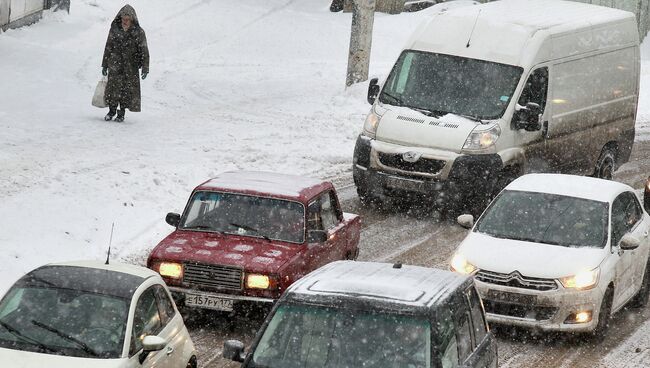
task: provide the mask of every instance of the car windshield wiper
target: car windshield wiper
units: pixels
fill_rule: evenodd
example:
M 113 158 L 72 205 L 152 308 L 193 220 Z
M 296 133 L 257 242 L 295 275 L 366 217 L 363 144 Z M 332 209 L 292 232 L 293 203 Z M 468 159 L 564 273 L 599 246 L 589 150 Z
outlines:
M 15 336 L 19 338 L 23 341 L 37 346 L 43 350 L 52 352 L 56 352 L 56 350 L 32 338 L 26 336 L 22 334 L 19 330 L 3 321 L 0 321 L 0 326 L 4 327 L 8 331 Z
M 85 343 L 69 335 L 62 332 L 55 328 L 38 321 L 31 319 L 31 323 L 35 325 L 53 333 L 66 340 L 73 342 L 79 346 L 85 351 L 90 354 L 94 356 L 99 356 L 99 354 Z
M 193 225 L 191 226 L 184 226 L 183 229 L 190 230 L 208 230 L 216 232 L 221 232 L 219 231 L 214 229 L 213 227 L 205 225 Z
M 259 230 L 253 227 L 247 225 L 243 225 L 235 223 L 229 223 L 229 225 L 243 229 L 247 231 L 250 231 L 254 232 L 256 237 L 259 237 L 264 239 L 268 241 L 272 241 L 271 240 L 268 236 L 261 234 L 259 234 Z

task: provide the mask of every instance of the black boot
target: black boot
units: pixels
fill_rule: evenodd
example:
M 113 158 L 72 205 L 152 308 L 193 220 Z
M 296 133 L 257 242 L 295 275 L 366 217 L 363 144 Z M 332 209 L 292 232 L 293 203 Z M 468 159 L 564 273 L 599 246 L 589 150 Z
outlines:
M 119 111 L 118 109 L 117 115 L 115 119 L 115 122 L 123 122 L 125 117 L 125 109 L 120 109 Z
M 117 106 L 111 106 L 110 105 L 108 114 L 106 115 L 104 119 L 105 121 L 109 121 L 113 119 L 113 118 L 116 114 Z

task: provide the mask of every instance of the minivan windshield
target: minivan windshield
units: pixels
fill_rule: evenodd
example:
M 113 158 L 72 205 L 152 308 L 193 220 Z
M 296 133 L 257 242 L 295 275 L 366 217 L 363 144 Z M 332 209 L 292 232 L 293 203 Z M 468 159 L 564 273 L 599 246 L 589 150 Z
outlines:
M 499 238 L 518 240 L 569 247 L 603 247 L 607 241 L 608 203 L 554 194 L 507 190 L 500 194 L 486 211 L 477 224 L 475 231 Z
M 247 367 L 282 368 L 368 367 L 377 368 L 431 368 L 431 357 L 430 324 L 427 320 L 413 316 L 345 310 L 333 308 L 313 306 L 281 305 L 275 313 L 253 354 L 251 361 Z
M 212 231 L 298 243 L 303 243 L 305 231 L 304 218 L 304 207 L 301 203 L 279 199 L 222 192 L 199 191 L 194 193 L 182 218 L 179 228 L 190 230 Z
M 439 116 L 449 113 L 480 119 L 495 119 L 502 116 L 515 90 L 523 71 L 521 67 L 449 55 L 407 50 L 400 55 L 385 84 L 379 99 L 382 103 L 399 106 L 404 106 L 420 110 Z

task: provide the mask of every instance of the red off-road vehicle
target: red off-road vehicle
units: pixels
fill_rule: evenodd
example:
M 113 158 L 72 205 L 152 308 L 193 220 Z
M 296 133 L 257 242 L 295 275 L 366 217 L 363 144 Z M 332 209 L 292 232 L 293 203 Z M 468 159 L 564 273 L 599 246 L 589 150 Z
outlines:
M 161 274 L 179 305 L 229 311 L 237 308 L 243 302 L 265 303 L 275 301 L 292 283 L 313 270 L 332 261 L 357 258 L 361 219 L 357 215 L 342 213 L 335 189 L 330 182 L 302 177 L 261 172 L 227 172 L 203 183 L 194 189 L 182 215 L 170 212 L 165 220 L 177 229 L 155 246 L 146 265 Z

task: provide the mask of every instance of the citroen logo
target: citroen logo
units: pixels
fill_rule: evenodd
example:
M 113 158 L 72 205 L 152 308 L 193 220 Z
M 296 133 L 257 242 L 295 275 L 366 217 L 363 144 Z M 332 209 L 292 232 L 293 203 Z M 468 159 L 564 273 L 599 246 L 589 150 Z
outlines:
M 409 151 L 402 154 L 402 159 L 406 162 L 413 163 L 419 160 L 421 156 L 421 153 L 413 151 Z

